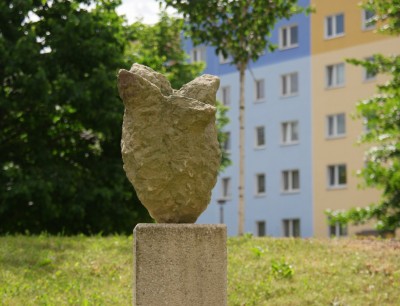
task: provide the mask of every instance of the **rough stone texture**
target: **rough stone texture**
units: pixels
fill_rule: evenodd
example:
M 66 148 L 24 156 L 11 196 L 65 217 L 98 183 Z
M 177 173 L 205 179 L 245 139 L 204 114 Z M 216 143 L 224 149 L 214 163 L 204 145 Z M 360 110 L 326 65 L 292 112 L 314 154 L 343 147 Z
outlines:
M 133 304 L 137 306 L 159 306 L 163 305 L 184 306 L 192 305 L 197 306 L 223 306 L 227 304 L 227 262 L 226 239 L 226 225 L 172 224 L 138 224 L 134 229 L 134 281 Z
M 216 182 L 218 169 L 220 164 L 220 152 L 215 124 L 215 104 L 216 92 L 219 86 L 219 78 L 209 75 L 204 75 L 185 85 L 178 91 L 172 89 L 167 79 L 162 75 L 143 65 L 134 64 L 130 70 L 120 70 L 118 76 L 118 84 L 119 92 L 125 106 L 121 145 L 125 171 L 128 178 L 134 186 L 139 198 L 150 214 L 159 223 L 194 223 L 198 217 L 206 208 L 210 200 L 212 189 Z

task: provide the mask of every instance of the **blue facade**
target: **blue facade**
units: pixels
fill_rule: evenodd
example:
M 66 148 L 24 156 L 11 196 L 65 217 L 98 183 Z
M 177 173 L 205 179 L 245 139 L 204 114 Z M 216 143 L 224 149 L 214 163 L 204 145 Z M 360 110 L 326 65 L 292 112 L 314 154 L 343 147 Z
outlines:
M 311 90 L 310 19 L 303 15 L 298 15 L 288 20 L 283 20 L 278 23 L 271 36 L 271 42 L 279 46 L 280 28 L 293 25 L 298 26 L 298 46 L 282 50 L 278 48 L 274 53 L 267 52 L 256 62 L 250 64 L 246 73 L 245 96 L 246 105 L 245 168 L 245 232 L 250 232 L 256 235 L 262 234 L 265 225 L 265 234 L 271 236 L 300 235 L 305 238 L 313 235 L 313 222 L 311 156 Z M 230 122 L 224 129 L 231 134 L 231 155 L 232 165 L 219 175 L 218 183 L 213 191 L 211 203 L 205 212 L 200 216 L 198 223 L 220 223 L 221 206 L 217 203 L 220 198 L 224 197 L 223 213 L 224 221 L 227 225 L 229 235 L 236 235 L 238 226 L 239 126 L 239 75 L 235 66 L 228 64 L 221 64 L 212 47 L 206 47 L 206 68 L 204 72 L 220 76 L 221 82 L 218 99 L 222 101 L 222 88 L 230 87 L 230 102 L 228 114 Z M 282 96 L 283 86 L 282 76 L 297 75 L 296 88 L 294 95 Z M 283 125 L 287 123 L 295 123 L 297 140 L 289 144 L 284 144 Z M 257 128 L 265 129 L 265 146 L 256 146 Z M 264 97 L 256 98 L 256 80 L 262 80 Z M 265 193 L 258 191 L 257 175 L 265 176 Z M 223 194 L 223 178 L 230 178 L 229 195 Z M 185 41 L 185 48 L 190 53 L 193 47 L 190 41 Z M 295 186 L 295 190 L 286 190 L 287 184 Z M 298 3 L 305 6 L 309 5 L 309 0 Z

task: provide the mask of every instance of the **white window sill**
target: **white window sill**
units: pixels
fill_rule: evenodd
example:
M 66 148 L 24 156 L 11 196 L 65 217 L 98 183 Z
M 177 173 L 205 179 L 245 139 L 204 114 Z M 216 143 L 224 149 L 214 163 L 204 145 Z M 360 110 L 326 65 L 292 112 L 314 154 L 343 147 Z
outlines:
M 333 190 L 331 191 L 336 190 L 340 190 L 347 189 L 347 184 L 345 185 L 339 185 L 329 186 L 328 185 L 327 190 Z
M 283 51 L 288 50 L 295 48 L 296 48 L 300 45 L 296 44 L 292 44 L 294 45 L 290 45 L 285 47 L 283 46 L 279 46 L 279 50 Z
M 256 198 L 262 198 L 266 197 L 266 193 L 257 193 L 253 196 Z
M 345 87 L 345 84 L 341 84 L 337 85 L 327 86 L 324 88 L 327 90 L 331 90 L 343 88 Z
M 255 145 L 254 150 L 262 150 L 266 149 L 266 145 L 262 145 L 264 146 L 256 146 Z
M 341 34 L 330 35 L 332 36 L 327 36 L 325 35 L 324 39 L 327 40 L 331 40 L 337 38 L 344 37 L 345 35 L 345 33 L 339 33 Z
M 297 92 L 295 93 L 294 93 L 282 95 L 279 97 L 282 99 L 290 98 L 298 96 L 300 94 Z
M 336 135 L 328 135 L 326 136 L 326 140 L 334 140 L 339 139 L 346 138 L 346 134 L 340 134 Z
M 363 83 L 372 83 L 376 81 L 376 77 L 371 77 L 373 78 L 365 78 L 363 79 Z
M 299 141 L 294 141 L 296 142 L 289 142 L 281 143 L 280 146 L 285 147 L 294 146 L 299 144 Z
M 300 191 L 298 188 L 297 190 L 283 191 L 281 191 L 281 194 L 284 195 L 292 195 L 299 194 L 300 192 Z
M 362 31 L 368 32 L 367 31 L 375 30 L 376 28 L 376 26 L 364 26 L 362 27 Z
M 265 98 L 262 99 L 256 100 L 255 99 L 254 104 L 264 103 L 265 102 Z

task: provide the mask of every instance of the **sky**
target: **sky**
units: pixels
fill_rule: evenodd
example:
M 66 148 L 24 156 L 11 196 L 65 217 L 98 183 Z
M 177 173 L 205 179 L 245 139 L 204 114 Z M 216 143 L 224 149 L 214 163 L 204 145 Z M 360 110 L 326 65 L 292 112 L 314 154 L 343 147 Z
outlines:
M 159 3 L 155 0 L 123 0 L 121 6 L 116 9 L 119 14 L 124 14 L 127 18 L 129 23 L 135 22 L 137 18 L 143 18 L 142 22 L 148 24 L 153 24 L 158 21 Z M 174 12 L 171 8 L 166 11 L 171 14 Z

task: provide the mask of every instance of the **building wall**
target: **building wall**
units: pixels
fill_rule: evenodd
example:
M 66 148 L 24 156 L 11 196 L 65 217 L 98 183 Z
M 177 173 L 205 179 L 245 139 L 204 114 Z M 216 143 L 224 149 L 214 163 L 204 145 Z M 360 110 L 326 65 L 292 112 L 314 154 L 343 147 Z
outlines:
M 282 219 L 301 219 L 301 237 L 329 237 L 327 218 L 324 212 L 328 209 L 345 209 L 356 206 L 365 206 L 379 199 L 379 192 L 371 189 L 362 190 L 357 186 L 363 182 L 356 175 L 357 171 L 363 167 L 365 146 L 359 147 L 356 142 L 363 129 L 362 122 L 353 118 L 357 101 L 371 96 L 376 90 L 376 85 L 386 80 L 385 76 L 379 76 L 374 80 L 364 81 L 364 69 L 344 62 L 348 58 L 367 58 L 375 53 L 398 54 L 400 47 L 400 39 L 377 34 L 372 30 L 365 30 L 362 26 L 362 11 L 358 4 L 358 0 L 341 0 L 335 1 L 311 0 L 317 11 L 309 17 L 298 15 L 289 20 L 280 21 L 271 35 L 271 42 L 278 44 L 279 30 L 281 26 L 295 24 L 299 25 L 299 47 L 285 50 L 277 50 L 273 53 L 266 52 L 256 63 L 251 63 L 246 73 L 245 97 L 246 101 L 245 221 L 245 231 L 257 234 L 257 221 L 266 221 L 266 234 L 272 236 L 283 236 Z M 227 115 L 231 121 L 225 128 L 231 135 L 231 158 L 233 164 L 220 174 L 209 207 L 199 218 L 198 223 L 218 223 L 220 219 L 221 206 L 217 203 L 222 194 L 221 179 L 231 177 L 231 194 L 223 206 L 224 222 L 228 225 L 228 235 L 236 235 L 238 227 L 238 202 L 239 128 L 238 124 L 239 108 L 239 76 L 234 66 L 227 64 L 220 64 L 213 48 L 208 47 L 206 53 L 207 67 L 205 71 L 219 76 L 222 82 L 217 97 L 221 100 L 221 87 L 230 86 L 231 105 Z M 324 35 L 325 17 L 339 13 L 344 13 L 344 34 L 336 38 L 326 39 Z M 292 72 L 299 72 L 299 94 L 285 98 L 281 97 L 280 75 Z M 281 144 L 281 122 L 298 120 L 300 140 L 298 144 L 287 146 Z M 335 138 L 327 138 L 327 115 L 345 113 L 346 129 L 345 135 Z M 328 188 L 328 165 L 346 164 L 347 170 L 347 184 L 339 188 Z M 326 88 L 326 65 L 344 63 L 344 86 L 335 88 Z M 298 169 L 300 173 L 300 191 L 292 194 L 282 193 L 282 170 Z M 255 127 L 264 125 L 266 130 L 266 147 L 261 149 L 255 147 Z M 255 194 L 257 173 L 266 173 L 266 195 L 260 196 Z M 256 79 L 265 79 L 265 99 L 255 102 L 255 83 Z M 371 226 L 349 227 L 349 235 Z M 186 40 L 186 47 L 189 53 L 193 46 Z M 301 5 L 307 6 L 309 1 L 299 1 Z
M 337 0 L 333 1 L 321 0 L 311 0 L 311 5 L 316 8 L 316 12 L 311 15 L 311 34 L 312 38 L 311 51 L 312 55 L 325 52 L 331 52 L 357 45 L 369 43 L 372 41 L 386 40 L 389 36 L 381 35 L 377 35 L 373 31 L 364 29 L 362 25 L 362 8 L 358 5 L 362 2 L 358 0 Z M 325 39 L 325 20 L 326 16 L 334 15 L 334 14 L 344 13 L 344 24 L 345 34 L 340 37 L 329 39 Z
M 358 185 L 362 183 L 362 179 L 356 176 L 357 171 L 363 168 L 365 146 L 356 145 L 357 140 L 363 129 L 361 119 L 354 119 L 356 103 L 360 100 L 372 96 L 376 91 L 376 85 L 386 79 L 382 76 L 378 76 L 375 80 L 369 81 L 364 80 L 365 69 L 344 62 L 347 58 L 354 58 L 361 59 L 369 57 L 376 53 L 394 54 L 400 50 L 400 40 L 377 34 L 372 30 L 367 31 L 362 29 L 361 15 L 362 11 L 357 2 L 345 0 L 333 1 L 313 0 L 313 4 L 317 7 L 317 13 L 312 15 L 311 20 L 312 30 L 312 97 L 313 152 L 314 204 L 314 219 L 315 237 L 328 237 L 327 219 L 324 211 L 328 209 L 346 209 L 358 206 L 365 206 L 379 199 L 379 192 L 372 189 L 360 189 Z M 324 39 L 324 17 L 337 13 L 344 13 L 345 19 L 345 34 L 340 37 L 329 39 Z M 331 139 L 327 137 L 327 115 L 345 113 L 346 123 L 346 131 L 345 136 Z M 347 167 L 347 185 L 342 188 L 329 188 L 328 183 L 328 165 L 336 165 L 345 163 Z M 336 88 L 327 88 L 326 81 L 326 66 L 339 63 L 344 63 L 344 85 Z M 369 227 L 358 227 L 350 226 L 349 231 L 350 235 Z
M 267 52 L 255 63 L 251 63 L 246 73 L 245 97 L 246 103 L 246 117 L 245 204 L 245 231 L 257 234 L 257 221 L 266 221 L 266 234 L 273 236 L 283 236 L 282 219 L 300 218 L 300 229 L 302 237 L 308 237 L 313 235 L 312 209 L 311 146 L 311 93 L 310 80 L 311 72 L 309 30 L 310 17 L 298 15 L 289 20 L 283 20 L 278 23 L 271 36 L 271 42 L 279 44 L 279 29 L 283 26 L 296 24 L 299 29 L 299 38 L 298 47 L 284 50 L 277 49 L 274 53 Z M 219 222 L 221 210 L 218 201 L 222 194 L 222 188 L 221 179 L 228 177 L 232 179 L 231 190 L 231 196 L 223 206 L 224 220 L 227 225 L 229 235 L 236 235 L 238 228 L 238 200 L 239 128 L 238 124 L 239 108 L 239 75 L 234 66 L 227 64 L 220 64 L 212 48 L 206 48 L 207 66 L 205 73 L 210 73 L 218 75 L 221 81 L 218 97 L 221 101 L 221 87 L 230 86 L 231 102 L 230 109 L 227 114 L 232 121 L 224 128 L 231 133 L 231 155 L 232 165 L 220 174 L 218 182 L 213 191 L 211 203 L 205 212 L 200 217 L 197 223 L 214 223 Z M 294 120 L 299 122 L 300 142 L 295 145 L 281 145 L 281 123 Z M 282 193 L 282 171 L 297 168 L 300 172 L 300 191 L 292 194 Z M 281 97 L 281 74 L 297 72 L 299 76 L 299 93 L 291 97 Z M 264 149 L 255 148 L 255 130 L 256 126 L 265 126 L 266 138 L 266 145 Z M 256 176 L 263 172 L 266 176 L 266 194 L 262 196 L 256 195 Z M 255 101 L 255 79 L 264 79 L 265 89 L 265 98 L 261 101 Z M 190 51 L 190 42 L 186 42 L 186 46 Z M 301 1 L 303 5 L 308 5 L 308 1 Z

